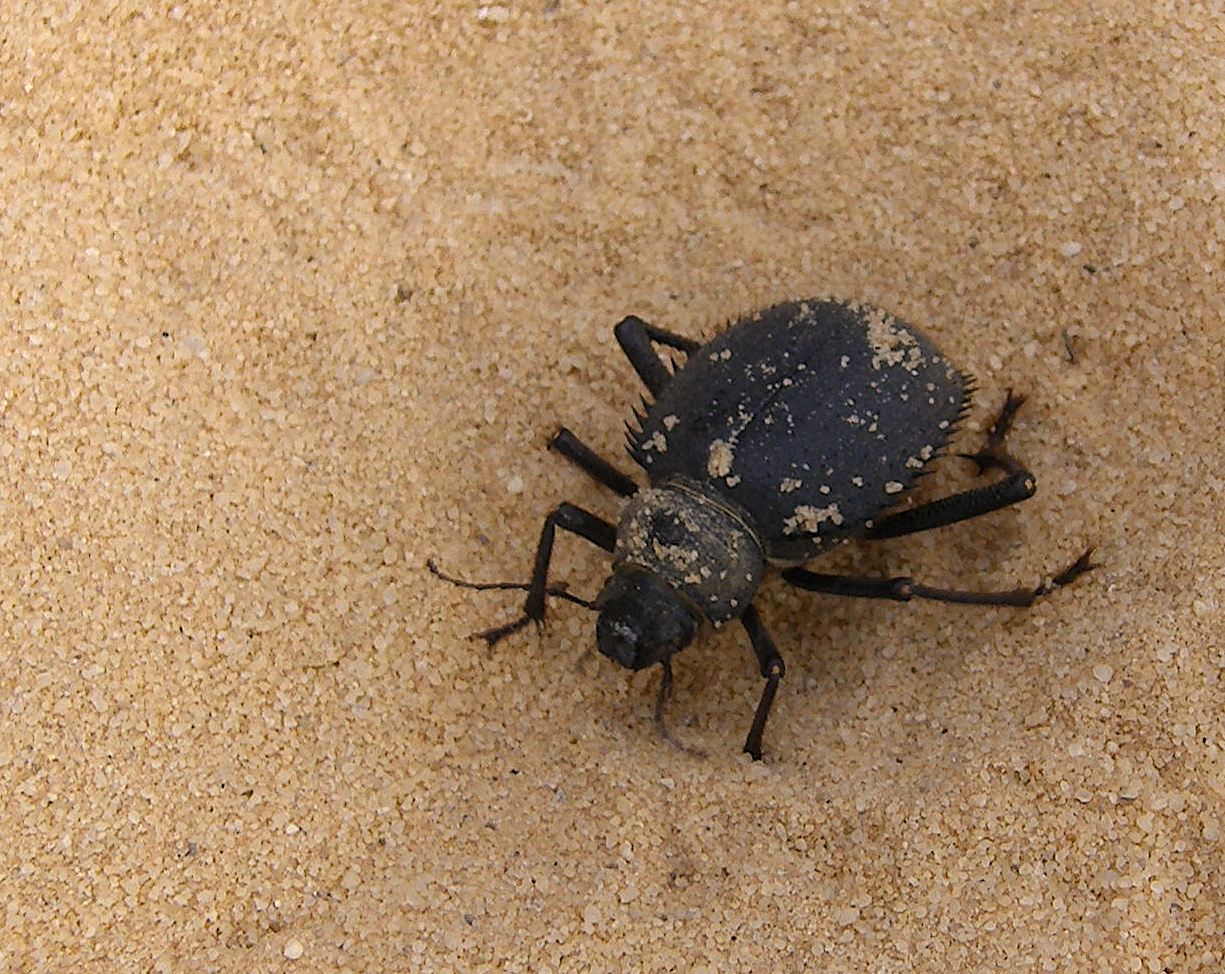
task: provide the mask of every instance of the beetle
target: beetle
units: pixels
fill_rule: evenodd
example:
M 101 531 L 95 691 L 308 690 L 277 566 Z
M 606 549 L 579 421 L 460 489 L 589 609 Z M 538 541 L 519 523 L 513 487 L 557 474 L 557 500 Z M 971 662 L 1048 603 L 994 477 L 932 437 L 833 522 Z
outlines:
M 1004 449 L 1004 439 L 1024 398 L 1009 393 L 980 450 L 964 457 L 999 475 L 995 482 L 908 507 L 898 507 L 948 443 L 970 405 L 973 385 L 920 330 L 871 305 L 830 298 L 781 303 L 738 320 L 705 345 L 629 315 L 614 328 L 615 338 L 650 395 L 626 425 L 627 451 L 648 479 L 643 488 L 563 426 L 548 446 L 627 501 L 617 525 L 570 503 L 561 503 L 545 517 L 529 582 L 472 583 L 446 575 L 430 561 L 429 570 L 450 582 L 470 588 L 527 591 L 521 616 L 478 634 L 492 645 L 530 623 L 543 624 L 548 596 L 561 597 L 598 611 L 596 638 L 599 652 L 632 671 L 659 664 L 663 672 L 655 716 L 662 730 L 662 708 L 672 683 L 671 660 L 706 624 L 717 628 L 738 620 L 748 637 L 765 684 L 743 749 L 756 761 L 761 757 L 765 725 L 786 666 L 753 601 L 765 575 L 773 571 L 798 589 L 844 596 L 1024 607 L 1093 568 L 1090 548 L 1066 569 L 1035 587 L 989 593 L 933 588 L 904 577 L 868 578 L 816 573 L 803 566 L 847 540 L 882 540 L 924 531 L 990 513 L 1034 496 L 1036 477 Z M 579 535 L 611 555 L 612 575 L 592 603 L 547 582 L 557 528 Z M 678 369 L 661 355 L 658 346 L 686 356 Z

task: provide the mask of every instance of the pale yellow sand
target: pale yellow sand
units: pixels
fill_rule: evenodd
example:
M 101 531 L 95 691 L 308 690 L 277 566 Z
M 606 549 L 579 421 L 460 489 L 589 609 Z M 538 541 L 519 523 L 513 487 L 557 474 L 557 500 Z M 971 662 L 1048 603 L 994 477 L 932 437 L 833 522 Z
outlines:
M 1225 35 L 1212 5 L 880 3 L 578 3 L 255 3 L 8 6 L 0 51 L 0 459 L 0 838 L 0 971 L 1020 971 L 1217 972 L 1225 965 L 1224 519 Z M 761 684 L 740 631 L 710 636 L 679 658 L 669 722 L 700 759 L 660 741 L 650 720 L 658 674 L 629 675 L 594 655 L 591 614 L 559 603 L 542 638 L 527 630 L 488 652 L 468 634 L 514 616 L 517 596 L 460 591 L 427 575 L 426 558 L 473 579 L 525 579 L 541 518 L 561 498 L 616 516 L 613 500 L 542 446 L 563 421 L 624 467 L 621 425 L 640 392 L 610 330 L 629 311 L 696 337 L 773 300 L 826 293 L 870 300 L 925 328 L 981 384 L 965 447 L 1011 385 L 1030 395 L 1011 442 L 1041 481 L 1027 505 L 966 526 L 839 555 L 825 565 L 979 588 L 1033 583 L 1096 543 L 1103 568 L 1029 612 L 836 601 L 767 584 L 759 603 L 790 666 L 759 765 L 738 752 Z M 606 567 L 597 550 L 563 539 L 555 576 L 590 596 Z M 960 486 L 971 471 L 952 459 L 927 489 Z

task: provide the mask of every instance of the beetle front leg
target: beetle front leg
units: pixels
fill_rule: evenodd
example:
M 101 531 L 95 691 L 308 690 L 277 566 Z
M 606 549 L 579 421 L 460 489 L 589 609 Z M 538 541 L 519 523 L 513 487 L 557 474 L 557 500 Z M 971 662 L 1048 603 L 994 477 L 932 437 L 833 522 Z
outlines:
M 781 679 L 785 673 L 785 664 L 754 606 L 750 605 L 749 609 L 742 615 L 741 620 L 758 660 L 761 674 L 767 681 L 757 707 L 752 725 L 744 746 L 744 751 L 750 755 L 754 761 L 761 760 L 764 731 Z
M 545 616 L 547 577 L 557 526 L 580 536 L 608 552 L 612 552 L 615 544 L 616 532 L 615 526 L 591 513 L 568 503 L 562 503 L 547 516 L 543 525 L 537 548 L 532 576 L 528 584 L 528 594 L 521 617 L 507 624 L 478 633 L 491 646 L 531 622 L 541 625 Z
M 539 626 L 543 623 L 547 596 L 562 597 L 588 608 L 592 607 L 589 602 L 564 591 L 564 587 L 548 587 L 547 579 L 556 530 L 560 527 L 577 535 L 611 553 L 615 547 L 616 527 L 591 513 L 568 503 L 562 503 L 547 516 L 543 525 L 536 553 L 532 576 L 528 583 L 499 582 L 491 583 L 475 583 L 452 577 L 443 572 L 431 561 L 426 564 L 429 570 L 438 577 L 461 587 L 479 590 L 524 590 L 528 592 L 522 615 L 509 623 L 476 633 L 491 646 L 533 621 Z

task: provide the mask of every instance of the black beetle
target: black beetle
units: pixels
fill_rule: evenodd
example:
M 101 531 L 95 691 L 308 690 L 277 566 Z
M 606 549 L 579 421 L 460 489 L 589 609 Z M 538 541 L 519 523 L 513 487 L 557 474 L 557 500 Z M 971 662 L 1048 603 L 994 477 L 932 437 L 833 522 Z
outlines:
M 1035 477 L 1003 449 L 1003 441 L 1022 397 L 1009 395 L 980 452 L 961 455 L 1004 475 L 995 483 L 895 511 L 967 411 L 973 386 L 920 331 L 887 313 L 867 305 L 830 300 L 783 303 L 737 321 L 705 346 L 630 316 L 615 327 L 617 341 L 653 397 L 627 426 L 628 453 L 645 471 L 650 485 L 645 490 L 562 428 L 548 445 L 628 501 L 618 525 L 564 502 L 545 518 L 530 582 L 479 584 L 448 577 L 430 563 L 433 573 L 464 587 L 526 590 L 523 616 L 480 634 L 491 645 L 530 622 L 542 623 L 549 594 L 596 609 L 599 652 L 633 671 L 659 663 L 664 671 L 656 713 L 658 719 L 671 682 L 670 658 L 690 643 L 704 622 L 717 627 L 738 618 L 748 635 L 766 683 L 744 749 L 758 760 L 768 714 L 784 670 L 783 662 L 752 601 L 767 570 L 799 588 L 830 594 L 1024 607 L 1090 569 L 1090 549 L 1060 574 L 1034 588 L 985 593 L 929 588 L 904 577 L 872 579 L 814 573 L 800 566 L 847 539 L 885 539 L 943 526 L 1003 508 L 1035 494 Z M 589 603 L 546 583 L 556 527 L 573 532 L 612 554 L 613 574 L 597 598 Z M 685 354 L 685 363 L 674 373 L 654 345 Z

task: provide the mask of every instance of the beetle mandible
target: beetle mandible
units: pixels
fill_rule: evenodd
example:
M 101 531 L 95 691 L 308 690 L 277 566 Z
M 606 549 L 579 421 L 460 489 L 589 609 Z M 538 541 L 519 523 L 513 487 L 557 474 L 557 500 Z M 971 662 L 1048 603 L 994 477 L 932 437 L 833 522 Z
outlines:
M 563 597 L 596 610 L 599 652 L 632 671 L 659 664 L 663 674 L 656 711 L 657 723 L 671 684 L 671 658 L 690 643 L 704 623 L 717 628 L 737 619 L 744 628 L 766 682 L 744 748 L 760 760 L 765 724 L 786 667 L 753 602 L 765 574 L 773 572 L 800 589 L 845 596 L 1025 607 L 1092 568 L 1090 549 L 1063 571 L 1036 587 L 999 592 L 974 592 L 926 587 L 906 577 L 865 578 L 815 573 L 802 566 L 841 542 L 899 537 L 980 516 L 1029 498 L 1037 489 L 1034 476 L 1004 449 L 1004 439 L 1023 398 L 1009 394 L 980 451 L 960 455 L 1002 475 L 994 482 L 903 509 L 897 509 L 968 411 L 973 385 L 923 333 L 886 312 L 862 303 L 817 299 L 779 304 L 735 322 L 705 345 L 629 316 L 616 325 L 615 338 L 652 397 L 627 425 L 627 451 L 647 476 L 645 489 L 562 427 L 548 445 L 627 501 L 618 525 L 566 502 L 545 518 L 529 583 L 475 583 L 449 577 L 430 562 L 432 572 L 466 588 L 526 590 L 522 616 L 479 634 L 491 645 L 529 623 L 543 624 L 547 596 Z M 548 570 L 557 527 L 576 534 L 611 554 L 612 574 L 593 603 L 548 585 Z M 655 348 L 660 345 L 687 357 L 675 372 Z

